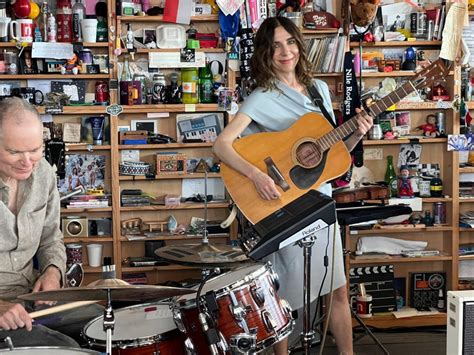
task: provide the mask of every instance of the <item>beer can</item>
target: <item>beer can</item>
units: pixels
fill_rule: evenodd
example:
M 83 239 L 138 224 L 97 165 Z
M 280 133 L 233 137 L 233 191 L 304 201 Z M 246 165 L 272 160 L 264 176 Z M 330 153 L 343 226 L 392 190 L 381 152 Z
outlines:
M 95 84 L 95 103 L 99 105 L 108 105 L 109 101 L 109 92 L 108 83 L 105 81 L 97 81 Z
M 437 122 L 436 122 L 438 130 L 441 136 L 446 134 L 446 121 L 445 112 L 437 112 L 436 114 L 436 118 Z

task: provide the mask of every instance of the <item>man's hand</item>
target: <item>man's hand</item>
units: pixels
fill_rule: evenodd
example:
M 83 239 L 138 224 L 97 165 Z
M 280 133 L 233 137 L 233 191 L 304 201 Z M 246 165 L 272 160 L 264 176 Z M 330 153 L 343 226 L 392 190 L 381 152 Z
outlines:
M 25 309 L 21 304 L 16 304 L 5 302 L 0 301 L 0 329 L 5 330 L 14 330 L 25 327 L 30 332 L 32 328 L 32 324 L 33 320 Z
M 53 266 L 49 266 L 41 276 L 39 277 L 34 286 L 32 292 L 46 291 L 60 289 L 61 287 L 61 273 L 57 268 Z M 36 304 L 41 304 L 54 305 L 56 302 L 46 301 L 37 301 Z

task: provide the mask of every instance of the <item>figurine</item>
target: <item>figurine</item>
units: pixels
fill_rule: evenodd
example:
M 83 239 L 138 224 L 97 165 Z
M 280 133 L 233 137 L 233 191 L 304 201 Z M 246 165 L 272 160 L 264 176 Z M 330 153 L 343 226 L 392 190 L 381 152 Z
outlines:
M 80 66 L 78 63 L 78 58 L 76 54 L 74 54 L 72 58 L 68 60 L 67 60 L 66 64 L 62 67 L 61 68 L 61 74 L 72 74 L 77 75 L 81 67 Z
M 435 138 L 440 136 L 440 132 L 438 130 L 436 123 L 436 116 L 434 115 L 428 115 L 426 118 L 426 124 L 424 124 L 418 127 L 418 128 L 423 130 L 423 135 L 427 137 L 431 137 Z
M 414 193 L 412 189 L 409 177 L 410 173 L 409 172 L 408 166 L 404 165 L 403 164 L 400 168 L 400 175 L 398 178 L 398 182 L 397 186 L 398 190 L 398 196 L 401 198 L 410 198 L 414 197 Z

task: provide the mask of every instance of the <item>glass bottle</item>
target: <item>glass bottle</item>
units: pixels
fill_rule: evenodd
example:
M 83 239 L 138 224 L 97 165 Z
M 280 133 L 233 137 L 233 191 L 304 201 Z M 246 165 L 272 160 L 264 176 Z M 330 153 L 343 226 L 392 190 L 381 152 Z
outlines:
M 73 42 L 82 42 L 83 40 L 82 35 L 81 24 L 81 20 L 85 18 L 85 11 L 86 11 L 85 7 L 82 2 L 82 0 L 76 0 L 76 2 L 72 8 L 72 22 Z
M 188 39 L 196 39 L 196 35 L 198 32 L 195 28 L 193 24 L 194 23 L 190 23 L 189 27 L 186 31 L 187 40 Z
M 95 10 L 95 14 L 96 12 L 98 22 L 97 23 L 97 42 L 107 42 L 108 40 L 107 14 L 107 4 L 104 0 L 100 0 L 96 3 Z
M 129 66 L 129 59 L 126 55 L 123 64 L 123 65 L 121 77 L 121 81 L 132 81 L 132 77 Z
M 206 59 L 206 66 L 200 69 L 199 78 L 199 83 L 200 103 L 211 103 L 214 101 L 213 88 L 213 76 L 209 66 L 209 63 Z
M 435 177 L 431 179 L 430 186 L 430 193 L 431 197 L 442 197 L 443 195 L 443 183 L 439 176 L 439 172 L 438 174 L 437 172 Z
M 182 102 L 185 104 L 195 104 L 199 102 L 199 74 L 197 68 L 182 68 L 181 71 L 182 96 Z
M 385 174 L 384 180 L 389 188 L 390 192 L 390 196 L 393 197 L 397 196 L 397 176 L 394 168 L 393 161 L 393 156 L 388 154 L 387 159 L 387 166 Z

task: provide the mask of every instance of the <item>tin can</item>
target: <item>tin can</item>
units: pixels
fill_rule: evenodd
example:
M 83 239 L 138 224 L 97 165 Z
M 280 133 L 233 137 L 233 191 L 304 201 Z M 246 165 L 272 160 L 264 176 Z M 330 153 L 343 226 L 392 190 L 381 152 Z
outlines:
M 139 74 L 134 74 L 133 79 L 133 81 L 137 81 L 140 82 L 141 89 L 140 92 L 140 97 L 138 97 L 138 102 L 144 104 L 146 104 L 146 89 L 145 82 L 146 78 L 145 75 Z
M 157 73 L 153 75 L 153 86 L 152 91 L 153 103 L 162 103 L 166 100 L 164 100 L 164 95 L 166 83 L 165 77 L 163 73 Z
M 434 224 L 445 224 L 446 222 L 446 203 L 444 202 L 436 202 L 434 205 L 433 216 Z
M 93 57 L 92 53 L 90 49 L 84 49 L 80 51 L 78 57 L 80 65 L 81 63 L 81 68 L 80 72 L 83 74 L 86 74 L 87 72 L 87 65 L 89 65 L 93 64 Z
M 97 81 L 95 84 L 95 103 L 99 105 L 108 105 L 109 103 L 109 90 L 108 83 L 105 81 Z

